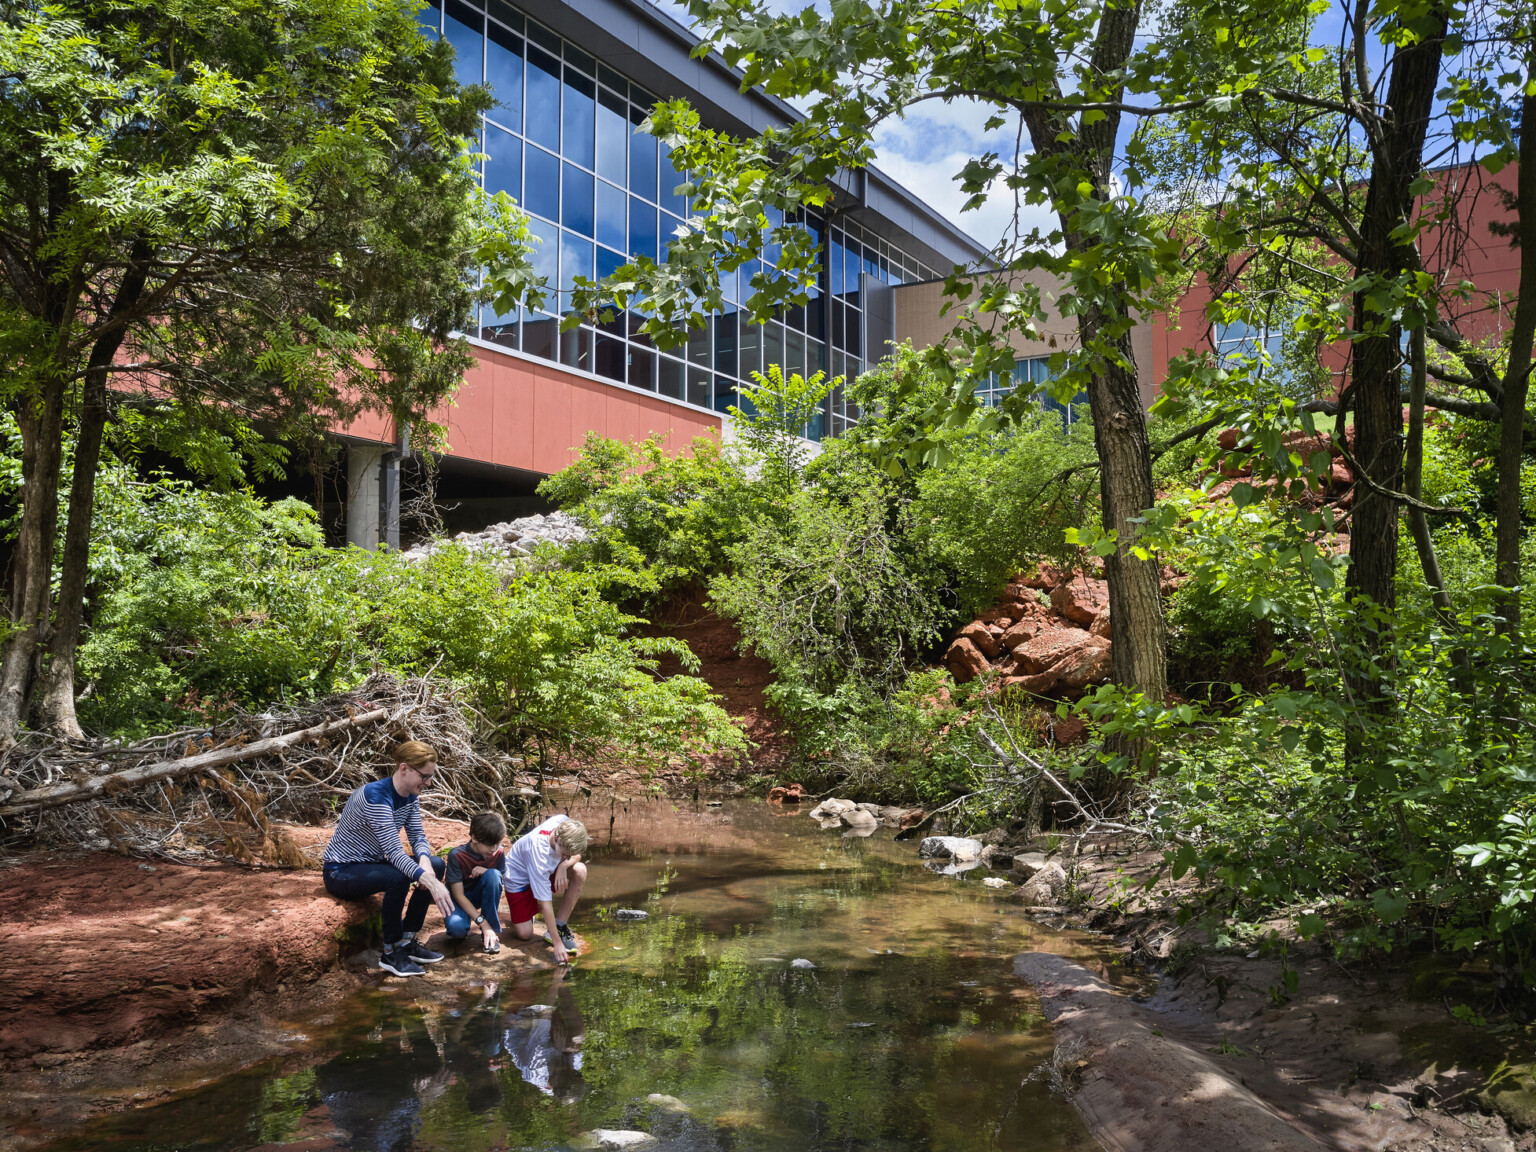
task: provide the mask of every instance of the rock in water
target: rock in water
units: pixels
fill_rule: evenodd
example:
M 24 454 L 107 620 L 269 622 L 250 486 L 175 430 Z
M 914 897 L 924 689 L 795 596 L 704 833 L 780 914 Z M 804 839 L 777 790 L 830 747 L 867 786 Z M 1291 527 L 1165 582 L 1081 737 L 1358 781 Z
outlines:
M 596 1129 L 583 1135 L 575 1142 L 575 1146 L 584 1149 L 627 1149 L 648 1147 L 657 1143 L 656 1138 L 645 1132 L 629 1130 L 618 1130 Z
M 651 1093 L 646 1098 L 647 1102 L 654 1106 L 667 1111 L 685 1113 L 689 1111 L 688 1106 L 682 1101 L 674 1096 L 658 1093 Z
M 790 967 L 795 969 L 808 970 L 815 970 L 817 966 L 809 960 L 804 958 L 798 958 L 791 961 Z
M 980 841 L 972 838 L 943 836 L 931 836 L 924 839 L 919 846 L 919 856 L 927 858 L 949 858 L 957 862 L 979 860 L 983 846 Z
M 1008 886 L 1008 881 L 1000 877 L 987 877 L 982 880 L 983 885 L 989 888 L 1000 889 Z
M 1070 883 L 1065 871 L 1060 864 L 1053 861 L 1045 864 L 1020 889 L 1021 900 L 1027 906 L 1054 906 L 1062 903 L 1067 893 Z
M 879 826 L 879 819 L 863 808 L 855 808 L 842 814 L 842 820 L 849 828 L 857 830 L 867 829 L 872 831 Z
M 1040 853 L 1021 853 L 1014 855 L 1012 859 L 1011 870 L 1016 879 L 1021 883 L 1030 879 L 1047 863 L 1046 857 Z
M 850 811 L 857 810 L 858 805 L 851 800 L 834 798 L 825 800 L 811 810 L 810 815 L 813 819 L 822 820 L 833 818 L 840 818 Z
M 632 909 L 618 909 L 614 914 L 616 919 L 622 921 L 640 921 L 648 918 L 648 912 L 642 910 Z

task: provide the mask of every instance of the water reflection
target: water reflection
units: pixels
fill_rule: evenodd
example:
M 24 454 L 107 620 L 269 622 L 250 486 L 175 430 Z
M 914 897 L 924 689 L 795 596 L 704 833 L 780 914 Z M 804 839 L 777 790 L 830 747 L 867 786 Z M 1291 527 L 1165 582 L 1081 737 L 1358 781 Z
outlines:
M 740 802 L 710 811 L 655 803 L 572 810 L 609 841 L 591 871 L 586 955 L 572 972 L 478 985 L 397 981 L 358 1000 L 306 1069 L 241 1076 L 171 1104 L 107 1122 L 58 1148 L 365 1149 L 375 1152 L 571 1147 L 592 1128 L 642 1129 L 667 1149 L 780 1152 L 827 1149 L 1059 1152 L 1095 1147 L 1069 1106 L 1036 1073 L 1051 1052 L 1050 1036 L 1027 993 L 1010 977 L 1007 957 L 1047 941 L 971 877 L 937 877 L 920 866 L 910 845 L 891 843 L 889 831 L 851 841 Z M 611 917 L 617 907 L 645 908 L 648 919 L 627 924 Z

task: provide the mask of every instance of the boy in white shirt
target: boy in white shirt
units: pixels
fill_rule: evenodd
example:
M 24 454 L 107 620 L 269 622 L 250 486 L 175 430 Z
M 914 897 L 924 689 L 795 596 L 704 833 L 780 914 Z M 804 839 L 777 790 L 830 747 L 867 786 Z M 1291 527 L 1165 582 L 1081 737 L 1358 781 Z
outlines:
M 516 842 L 505 854 L 502 868 L 511 928 L 519 940 L 529 940 L 533 934 L 533 919 L 536 912 L 542 914 L 557 965 L 568 963 L 577 946 L 567 922 L 579 898 L 588 872 L 580 857 L 588 846 L 588 832 L 582 823 L 559 814 L 548 819 Z M 558 916 L 552 904 L 556 896 L 562 897 Z

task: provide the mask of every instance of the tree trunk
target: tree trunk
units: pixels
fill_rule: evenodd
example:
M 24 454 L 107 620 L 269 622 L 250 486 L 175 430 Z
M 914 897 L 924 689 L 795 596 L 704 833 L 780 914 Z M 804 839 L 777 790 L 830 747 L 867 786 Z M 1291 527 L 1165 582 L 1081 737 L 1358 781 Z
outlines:
M 50 376 L 40 393 L 24 398 L 17 414 L 22 440 L 22 516 L 14 552 L 10 622 L 13 630 L 0 648 L 0 748 L 13 743 L 24 722 L 38 670 L 38 663 L 48 630 L 54 542 L 56 538 L 65 387 L 63 378 Z
M 1423 425 L 1426 400 L 1426 363 L 1424 326 L 1420 325 L 1412 330 L 1410 337 L 1410 410 L 1404 478 L 1404 493 L 1415 500 L 1422 500 Z M 1435 610 L 1445 624 L 1454 626 L 1454 616 L 1425 511 L 1410 504 L 1407 510 L 1411 530 L 1426 583 L 1430 589 Z
M 94 499 L 103 436 L 108 416 L 108 389 L 111 367 L 126 335 L 124 329 L 111 323 L 134 307 L 142 297 L 152 252 L 143 242 L 135 242 L 131 261 L 123 276 L 106 319 L 110 329 L 93 344 L 85 375 L 78 425 L 57 608 L 37 710 L 43 726 L 56 735 L 73 740 L 85 737 L 76 717 L 74 689 L 76 655 L 83 626 L 85 592 L 89 574 L 89 549 L 93 523 Z
M 1155 505 L 1150 444 L 1129 336 L 1106 334 L 1107 327 L 1125 318 L 1109 316 L 1100 308 L 1089 308 L 1079 314 L 1078 327 L 1083 347 L 1110 345 L 1091 375 L 1088 392 L 1100 470 L 1103 526 L 1116 534 L 1116 551 L 1104 560 L 1114 634 L 1111 650 L 1115 680 L 1160 705 L 1166 700 L 1166 638 L 1160 595 L 1160 567 L 1155 557 L 1141 561 L 1131 553 L 1138 525 L 1132 523 Z M 1073 126 L 1057 115 L 1034 110 L 1023 114 L 1036 153 L 1071 157 L 1074 166 L 1087 174 L 1095 201 L 1107 202 L 1113 198 L 1113 166 L 1120 114 L 1113 111 L 1094 121 Z M 1141 8 L 1139 1 L 1104 10 L 1095 39 L 1092 63 L 1098 76 L 1118 76 L 1132 52 Z M 1078 230 L 1070 213 L 1059 215 L 1067 249 L 1087 252 L 1097 239 Z M 1123 85 L 1099 94 L 1099 98 L 1111 102 L 1123 96 Z M 1138 758 L 1145 749 L 1126 746 L 1110 750 Z M 1062 176 L 1076 183 L 1076 171 Z
M 1431 14 L 1436 26 L 1425 40 L 1398 53 L 1393 69 L 1363 213 L 1358 274 L 1394 279 L 1414 264 L 1411 242 L 1393 233 L 1414 215 L 1415 197 L 1410 187 L 1423 171 L 1423 150 L 1442 60 L 1446 12 L 1440 7 Z M 1352 363 L 1355 457 L 1377 486 L 1402 491 L 1403 425 L 1400 377 L 1399 326 L 1394 323 L 1378 334 L 1360 338 L 1353 346 Z M 1351 528 L 1351 563 L 1346 585 L 1354 595 L 1367 597 L 1389 615 L 1395 608 L 1399 519 L 1397 503 L 1361 483 L 1356 483 Z M 1354 294 L 1355 330 L 1362 331 L 1383 319 L 1370 304 L 1370 287 Z M 1367 630 L 1379 648 L 1385 644 L 1385 634 Z M 1376 698 L 1374 686 L 1362 685 L 1367 699 Z
M 1521 613 L 1518 587 L 1522 582 L 1520 566 L 1520 542 L 1522 523 L 1521 474 L 1524 454 L 1523 435 L 1529 376 L 1532 368 L 1532 343 L 1536 333 L 1536 96 L 1527 94 L 1522 98 L 1519 152 L 1516 224 L 1521 265 L 1516 311 L 1512 327 L 1509 359 L 1502 385 L 1496 516 L 1496 583 L 1507 592 L 1502 595 L 1503 630 L 1518 642 L 1521 629 Z M 1528 73 L 1528 82 L 1536 78 Z

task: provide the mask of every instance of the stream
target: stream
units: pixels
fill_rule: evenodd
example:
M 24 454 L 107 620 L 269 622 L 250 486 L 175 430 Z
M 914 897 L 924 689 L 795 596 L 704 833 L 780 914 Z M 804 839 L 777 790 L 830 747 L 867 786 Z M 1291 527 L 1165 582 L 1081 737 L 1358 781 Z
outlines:
M 861 839 L 821 830 L 804 814 L 742 799 L 717 804 L 601 797 L 564 808 L 587 824 L 593 840 L 587 892 L 571 923 L 587 947 L 570 972 L 486 979 L 495 969 L 448 957 L 427 980 L 388 980 L 311 1019 L 292 1021 L 293 1053 L 153 1106 L 100 1118 L 48 1148 L 137 1150 L 358 1149 L 373 1152 L 574 1148 L 594 1128 L 649 1131 L 665 1150 L 952 1152 L 1073 1152 L 1097 1147 L 1068 1101 L 1050 1087 L 1051 1034 L 1032 995 L 1011 974 L 1010 957 L 1023 950 L 1049 950 L 1091 960 L 1098 947 L 1088 935 L 1045 929 L 981 882 L 985 869 L 958 876 L 933 874 L 887 829 Z M 618 909 L 644 910 L 644 920 L 620 920 Z

